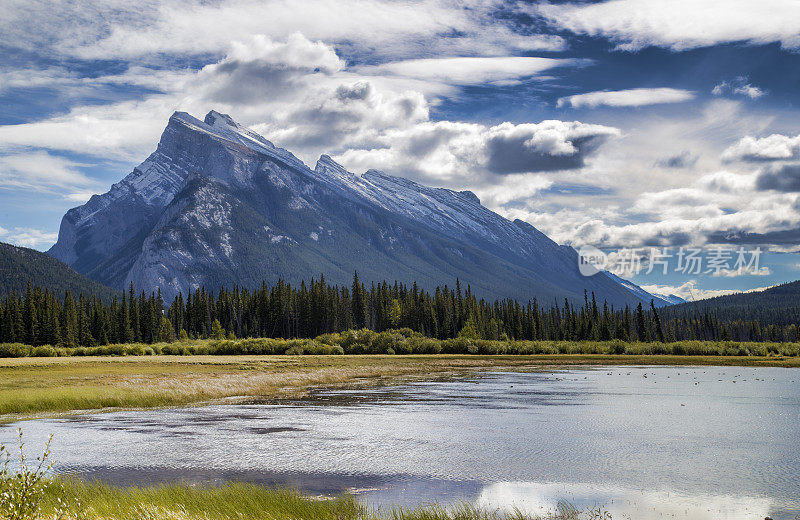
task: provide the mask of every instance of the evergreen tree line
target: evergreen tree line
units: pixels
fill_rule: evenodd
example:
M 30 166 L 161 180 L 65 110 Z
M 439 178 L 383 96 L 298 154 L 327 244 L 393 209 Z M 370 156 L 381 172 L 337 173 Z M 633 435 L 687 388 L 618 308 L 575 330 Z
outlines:
M 24 295 L 13 292 L 0 301 L 0 343 L 86 347 L 118 343 L 149 343 L 171 341 L 177 338 L 314 338 L 323 334 L 365 328 L 377 331 L 406 328 L 432 338 L 445 339 L 460 337 L 479 339 L 602 341 L 617 339 L 624 341 L 665 342 L 688 340 L 778 342 L 798 342 L 796 323 L 779 325 L 751 320 L 722 320 L 715 313 L 689 309 L 682 314 L 662 319 L 662 312 L 653 305 L 618 308 L 597 302 L 593 293 L 585 295 L 583 305 L 577 306 L 566 300 L 562 304 L 544 307 L 534 299 L 524 304 L 510 299 L 489 302 L 476 297 L 469 286 L 438 287 L 431 293 L 413 285 L 398 283 L 363 284 L 355 273 L 351 287 L 328 285 L 323 277 L 295 287 L 283 281 L 251 291 L 236 286 L 213 293 L 204 289 L 178 295 L 167 309 L 159 292 L 135 294 L 133 287 L 109 303 L 66 292 L 61 298 L 48 290 L 28 285 Z

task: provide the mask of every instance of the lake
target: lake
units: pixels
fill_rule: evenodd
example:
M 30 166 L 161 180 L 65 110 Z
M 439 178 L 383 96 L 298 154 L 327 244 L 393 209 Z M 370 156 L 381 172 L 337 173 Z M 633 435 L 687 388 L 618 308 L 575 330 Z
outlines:
M 143 411 L 126 411 L 34 420 L 0 426 L 0 442 L 12 445 L 17 427 L 22 426 L 31 453 L 54 433 L 53 451 L 57 471 L 126 484 L 181 480 L 212 483 L 233 480 L 295 486 L 310 494 L 326 494 L 350 490 L 375 507 L 466 501 L 488 508 L 518 507 L 528 513 L 546 513 L 564 499 L 579 507 L 603 507 L 618 518 L 764 519 L 793 519 L 800 514 L 800 370 L 779 368 L 699 367 L 605 367 L 601 368 L 521 372 L 490 372 L 455 380 L 424 382 L 365 390 L 321 391 L 309 399 L 278 403 L 238 403 Z

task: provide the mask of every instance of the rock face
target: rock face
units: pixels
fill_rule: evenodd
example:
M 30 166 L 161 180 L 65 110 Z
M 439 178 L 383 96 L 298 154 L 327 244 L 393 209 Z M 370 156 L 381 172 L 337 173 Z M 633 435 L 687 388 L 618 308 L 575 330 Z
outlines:
M 201 121 L 181 111 L 172 115 L 155 152 L 107 193 L 93 196 L 87 203 L 68 212 L 62 220 L 58 241 L 48 253 L 101 283 L 120 289 L 132 282 L 137 289 L 151 290 L 160 287 L 167 301 L 179 292 L 204 286 L 211 290 L 236 283 L 249 288 L 281 279 L 294 283 L 324 274 L 329 283 L 349 284 L 355 269 L 362 280 L 416 282 L 427 289 L 459 279 L 475 293 L 486 298 L 512 297 L 526 301 L 535 297 L 544 305 L 567 298 L 582 303 L 585 289 L 614 305 L 635 304 L 650 298 L 603 273 L 587 278 L 578 273 L 577 253 L 571 247 L 560 246 L 526 222 L 508 220 L 483 207 L 475 194 L 430 187 L 372 170 L 360 175 L 352 174 L 323 154 L 313 170 L 287 151 L 234 122 L 229 116 L 212 111 Z

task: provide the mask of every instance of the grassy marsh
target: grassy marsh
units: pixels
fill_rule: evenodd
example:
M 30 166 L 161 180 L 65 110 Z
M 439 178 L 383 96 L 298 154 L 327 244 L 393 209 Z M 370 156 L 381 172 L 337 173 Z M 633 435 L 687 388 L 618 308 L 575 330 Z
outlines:
M 577 365 L 723 365 L 800 367 L 800 357 L 772 356 L 709 356 L 570 354 L 536 355 L 404 355 L 282 356 L 230 355 L 83 357 L 13 358 L 0 359 L 0 420 L 7 421 L 44 414 L 114 408 L 146 408 L 189 404 L 224 398 L 247 397 L 270 399 L 302 397 L 314 388 L 390 384 L 413 379 L 451 376 L 495 368 L 516 369 Z

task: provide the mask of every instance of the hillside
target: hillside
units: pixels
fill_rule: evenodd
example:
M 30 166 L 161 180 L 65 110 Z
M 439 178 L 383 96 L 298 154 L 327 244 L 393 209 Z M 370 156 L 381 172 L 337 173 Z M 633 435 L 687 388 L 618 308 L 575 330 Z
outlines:
M 701 313 L 714 313 L 721 321 L 730 321 L 741 320 L 746 321 L 755 320 L 763 324 L 786 325 L 800 323 L 800 280 L 771 287 L 762 291 L 732 294 L 693 302 L 689 302 L 664 308 L 661 312 L 667 318 Z
M 68 266 L 47 254 L 31 249 L 0 242 L 0 296 L 5 295 L 15 290 L 19 293 L 24 293 L 28 280 L 35 286 L 39 286 L 53 291 L 60 297 L 68 290 L 76 296 L 81 293 L 85 295 L 95 295 L 109 301 L 116 295 L 116 291 L 80 274 Z

